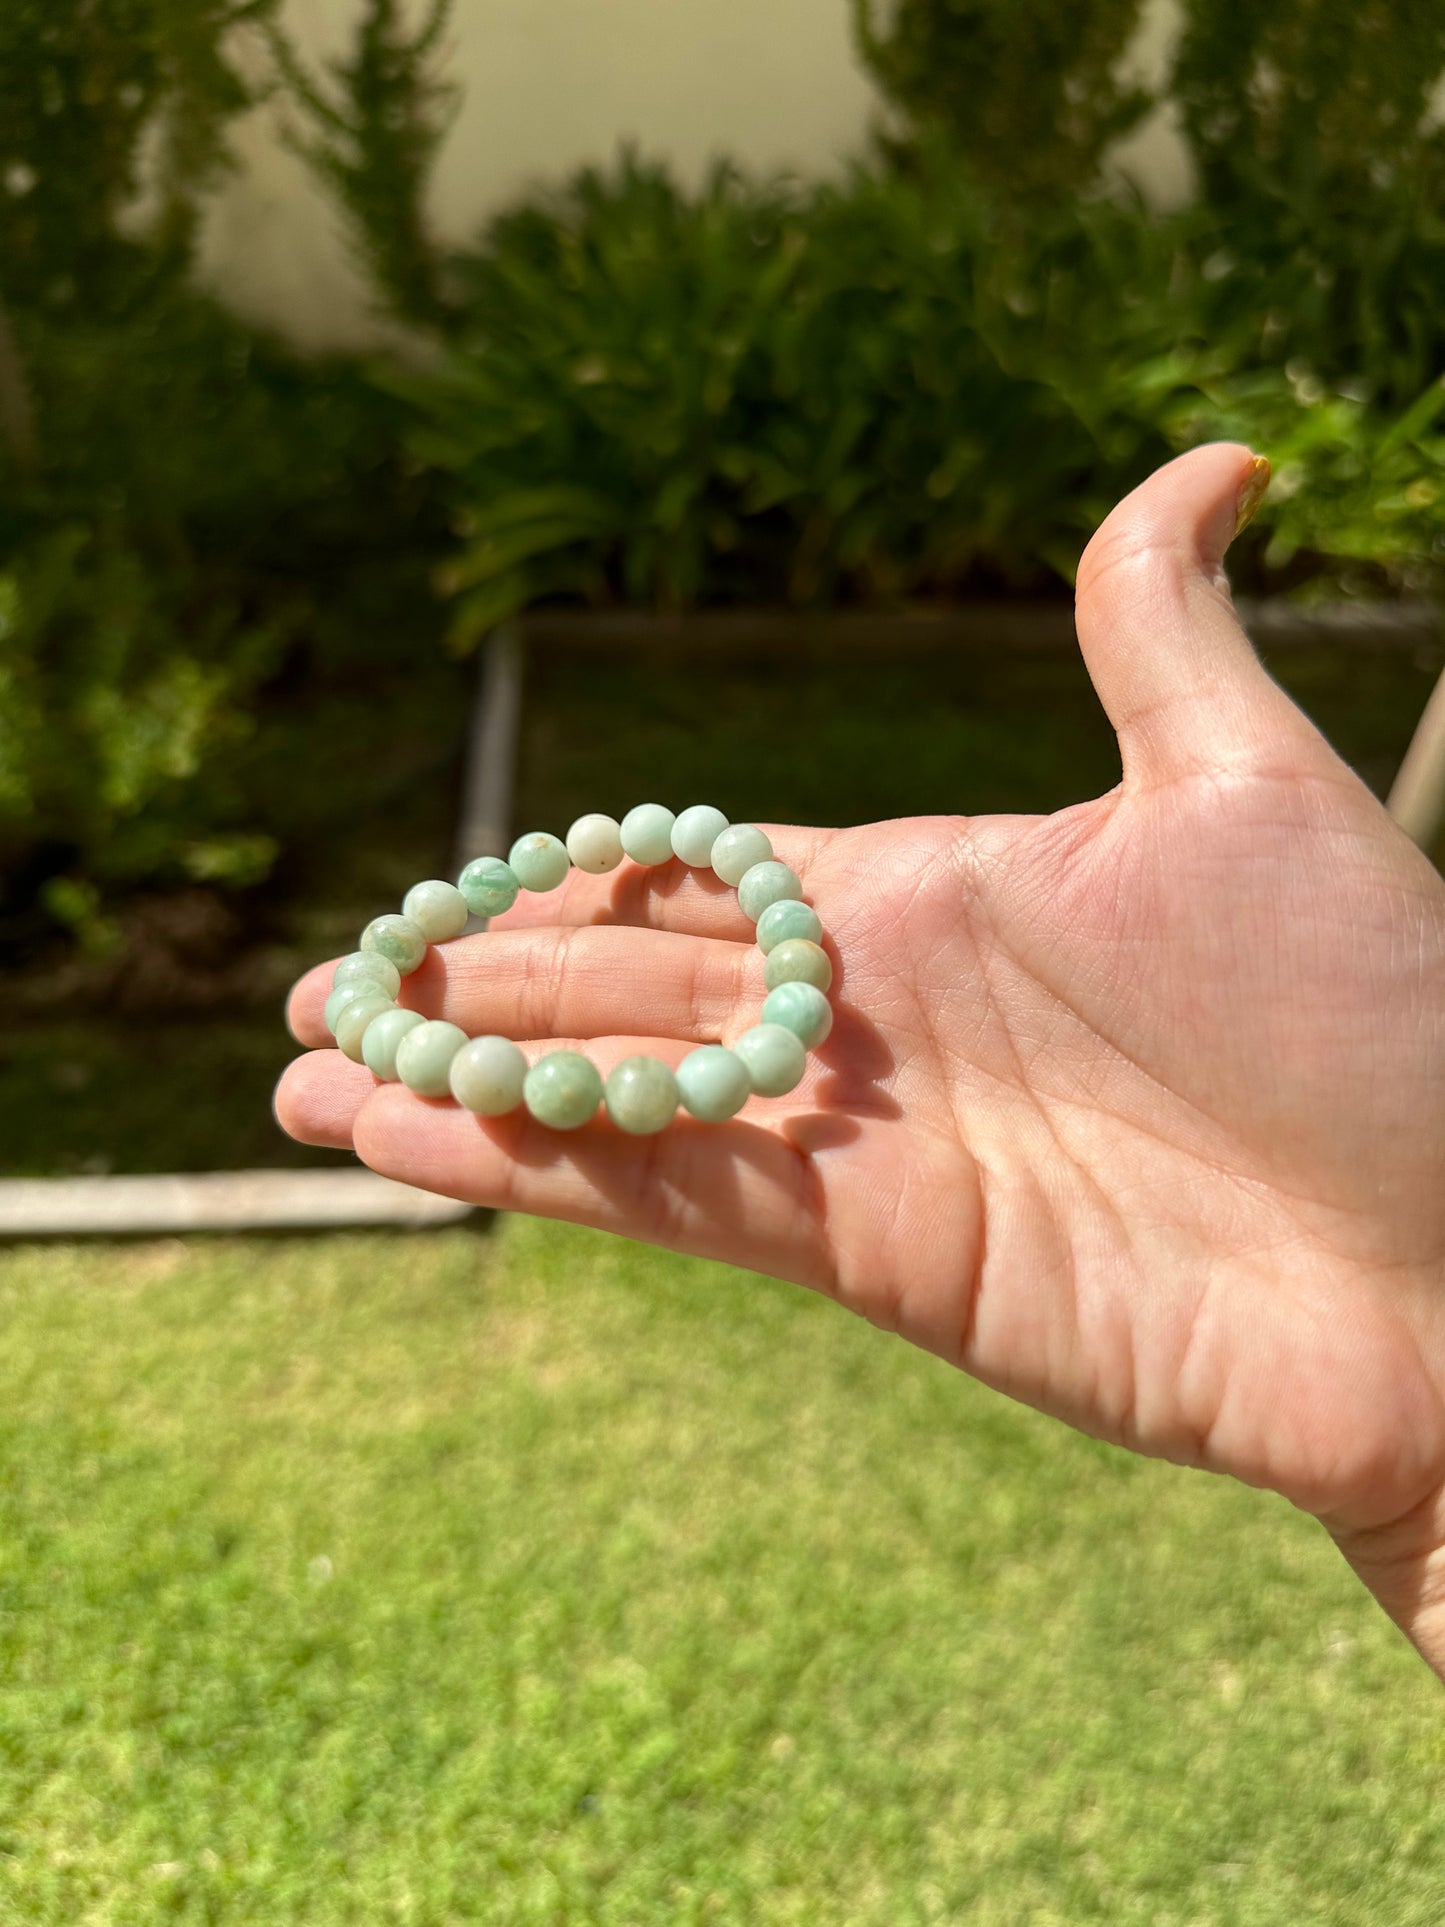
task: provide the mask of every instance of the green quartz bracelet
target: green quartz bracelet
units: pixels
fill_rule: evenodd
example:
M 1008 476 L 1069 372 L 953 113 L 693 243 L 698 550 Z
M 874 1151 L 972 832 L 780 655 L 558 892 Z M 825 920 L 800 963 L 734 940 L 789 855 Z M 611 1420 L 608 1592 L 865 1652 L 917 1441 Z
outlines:
M 450 1099 L 477 1116 L 502 1116 L 521 1108 L 553 1130 L 578 1130 L 604 1108 L 615 1127 L 633 1136 L 663 1130 L 679 1109 L 702 1122 L 722 1122 L 736 1115 L 750 1096 L 780 1097 L 796 1088 L 806 1071 L 806 1054 L 830 1034 L 832 966 L 817 913 L 804 902 L 798 874 L 775 858 L 769 836 L 755 825 L 732 825 L 712 806 L 696 805 L 677 815 L 649 802 L 616 819 L 597 813 L 578 818 L 564 840 L 540 831 L 516 839 L 506 860 L 482 856 L 466 864 L 455 884 L 424 879 L 407 893 L 401 911 L 376 917 L 363 933 L 359 949 L 337 964 L 324 1018 L 340 1048 L 382 1082 L 400 1082 L 420 1097 Z M 470 1039 L 455 1024 L 426 1018 L 398 1004 L 401 979 L 420 967 L 431 944 L 456 940 L 470 917 L 487 918 L 506 912 L 523 890 L 544 894 L 560 886 L 573 866 L 593 876 L 615 870 L 625 860 L 647 868 L 673 860 L 711 872 L 736 889 L 742 911 L 756 926 L 766 994 L 760 1021 L 741 1033 L 733 1049 L 710 1043 L 693 1049 L 674 1070 L 658 1058 L 634 1056 L 617 1065 L 605 1081 L 590 1060 L 576 1051 L 552 1051 L 530 1063 L 515 1042 L 497 1035 Z

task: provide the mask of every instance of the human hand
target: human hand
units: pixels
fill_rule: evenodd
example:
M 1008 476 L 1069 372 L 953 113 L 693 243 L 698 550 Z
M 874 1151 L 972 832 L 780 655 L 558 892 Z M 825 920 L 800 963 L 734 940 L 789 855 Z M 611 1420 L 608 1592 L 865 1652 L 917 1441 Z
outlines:
M 680 1122 L 645 1141 L 597 1124 L 564 1136 L 517 1114 L 491 1122 L 408 1093 L 323 1048 L 290 1065 L 276 1097 L 281 1124 L 302 1141 L 353 1147 L 378 1172 L 480 1204 L 567 1218 L 812 1285 L 999 1388 L 1105 1439 L 1275 1489 L 1322 1519 L 1360 1575 L 1439 1672 L 1445 1662 L 1445 883 L 1259 665 L 1233 614 L 1220 563 L 1254 470 L 1247 449 L 1216 444 L 1170 463 L 1117 508 L 1092 540 L 1079 572 L 1077 626 L 1091 676 L 1120 738 L 1124 781 L 1109 795 L 1047 817 L 915 819 L 845 830 L 768 830 L 823 919 L 835 965 L 835 1026 L 798 1091 L 716 1127 Z M 676 864 L 594 877 L 575 871 L 552 896 L 527 898 L 483 936 L 433 950 L 402 993 L 417 1009 L 548 1048 L 581 1041 L 602 1070 L 639 1049 L 671 1060 L 752 1023 L 763 965 L 732 891 Z M 327 967 L 297 985 L 290 1020 L 302 1042 L 323 1046 Z

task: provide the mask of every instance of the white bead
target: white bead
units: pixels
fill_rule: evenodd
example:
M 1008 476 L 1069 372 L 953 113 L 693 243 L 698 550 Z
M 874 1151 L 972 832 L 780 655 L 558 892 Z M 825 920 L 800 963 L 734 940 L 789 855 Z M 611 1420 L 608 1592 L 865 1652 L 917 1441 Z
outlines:
M 603 874 L 614 870 L 621 863 L 624 851 L 619 824 L 611 816 L 593 812 L 577 819 L 567 833 L 566 844 L 568 856 L 575 867 L 590 874 Z
M 710 868 L 712 849 L 718 838 L 729 826 L 727 816 L 711 806 L 697 805 L 684 810 L 677 818 L 672 831 L 672 848 L 677 857 L 691 868 Z
M 748 870 L 758 863 L 771 860 L 774 853 L 770 840 L 764 832 L 752 825 L 733 825 L 721 833 L 714 843 L 710 856 L 711 867 L 723 882 L 736 887 Z
M 676 819 L 672 811 L 661 805 L 648 803 L 636 806 L 625 815 L 620 826 L 620 835 L 623 848 L 628 857 L 639 864 L 650 867 L 667 863 L 674 855 L 671 838 Z
M 466 899 L 453 884 L 438 879 L 430 879 L 416 884 L 407 893 L 403 901 L 403 914 L 411 918 L 422 930 L 429 944 L 443 942 L 460 935 L 465 928 L 469 913 Z

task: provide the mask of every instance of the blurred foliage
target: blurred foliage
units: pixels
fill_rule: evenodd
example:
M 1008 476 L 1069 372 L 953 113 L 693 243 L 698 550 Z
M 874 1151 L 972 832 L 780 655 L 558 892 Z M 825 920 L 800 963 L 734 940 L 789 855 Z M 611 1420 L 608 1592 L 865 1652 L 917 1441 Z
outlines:
M 427 635 L 428 510 L 401 451 L 401 411 L 354 366 L 335 358 L 304 358 L 227 314 L 193 288 L 188 271 L 205 194 L 226 168 L 228 123 L 259 91 L 240 77 L 245 32 L 268 24 L 272 5 L 204 0 L 39 0 L 0 12 L 0 936 L 24 940 L 58 918 L 95 948 L 109 941 L 108 905 L 138 884 L 249 883 L 265 873 L 298 817 L 316 814 L 312 772 L 319 761 L 291 736 L 289 717 L 372 651 L 380 624 L 393 661 L 395 621 Z M 293 752 L 293 769 L 278 771 L 278 742 Z
M 7 0 L 0 12 L 0 295 L 7 302 L 60 312 L 105 301 L 160 264 L 169 264 L 190 245 L 202 198 L 226 163 L 225 124 L 253 98 L 235 56 L 237 35 L 271 18 L 279 0 Z M 137 235 L 152 243 L 148 252 L 135 246 Z
M 925 133 L 945 130 L 966 172 L 1007 204 L 1061 195 L 1070 201 L 1096 180 L 1106 151 L 1141 119 L 1152 103 L 1147 91 L 1120 78 L 1120 64 L 1140 20 L 1140 0 L 982 0 L 851 0 L 857 45 L 869 70 L 906 121 Z M 890 143 L 906 152 L 908 141 Z
M 1279 0 L 1265 9 L 1190 0 L 1169 89 L 1200 180 L 1200 209 L 1215 222 L 1213 317 L 1221 324 L 1253 312 L 1259 359 L 1283 365 L 1297 360 L 1326 380 L 1347 379 L 1385 407 L 1404 407 L 1441 371 L 1445 306 L 1445 128 L 1435 105 L 1445 89 L 1445 9 L 1401 0 Z
M 310 77 L 284 34 L 274 22 L 267 37 L 300 123 L 291 132 L 292 144 L 325 180 L 346 216 L 356 249 L 376 291 L 394 314 L 413 324 L 444 327 L 450 316 L 444 257 L 428 226 L 424 208 L 425 187 L 456 101 L 456 90 L 434 77 L 433 62 L 452 9 L 452 0 L 433 0 L 421 25 L 409 34 L 399 0 L 366 0 L 349 55 L 331 63 L 329 84 Z
M 1006 220 L 935 140 L 903 171 L 861 166 L 839 185 L 810 190 L 751 183 L 724 168 L 690 196 L 662 168 L 630 158 L 501 218 L 458 273 L 465 319 L 440 365 L 393 380 L 419 411 L 416 453 L 449 479 L 463 546 L 440 580 L 457 601 L 452 639 L 464 647 L 500 618 L 546 595 L 684 607 L 703 601 L 817 602 L 1062 589 L 1100 515 L 1158 462 L 1198 440 L 1233 434 L 1269 449 L 1281 469 L 1273 539 L 1254 587 L 1302 576 L 1363 586 L 1428 589 L 1445 563 L 1433 505 L 1445 468 L 1435 385 L 1386 410 L 1349 381 L 1331 382 L 1299 362 L 1260 364 L 1257 316 L 1241 306 L 1231 331 L 1220 325 L 1214 215 L 1207 209 L 1148 219 L 1134 203 L 1104 199 L 1039 210 L 1023 227 Z

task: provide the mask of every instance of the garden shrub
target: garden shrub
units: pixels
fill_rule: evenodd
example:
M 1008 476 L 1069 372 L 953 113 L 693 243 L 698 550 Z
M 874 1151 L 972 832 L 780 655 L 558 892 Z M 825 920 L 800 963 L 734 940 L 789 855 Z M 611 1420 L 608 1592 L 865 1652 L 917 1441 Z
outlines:
M 630 157 L 500 219 L 458 274 L 463 316 L 439 365 L 397 383 L 419 413 L 414 449 L 446 480 L 464 545 L 439 580 L 457 600 L 452 640 L 463 647 L 511 612 L 549 595 L 677 608 L 704 602 L 818 603 L 1064 589 L 1098 517 L 1158 462 L 1195 441 L 1232 433 L 1273 451 L 1282 471 L 1270 548 L 1255 552 L 1255 588 L 1271 576 L 1425 589 L 1440 580 L 1442 556 L 1430 522 L 1445 451 L 1436 432 L 1437 387 L 1385 409 L 1346 378 L 1330 381 L 1299 362 L 1261 362 L 1253 312 L 1218 316 L 1215 223 L 1207 209 L 1149 220 L 1127 201 L 1077 202 L 1016 225 L 933 144 L 905 171 L 859 166 L 841 184 L 804 191 L 720 171 L 690 196 L 661 168 Z

